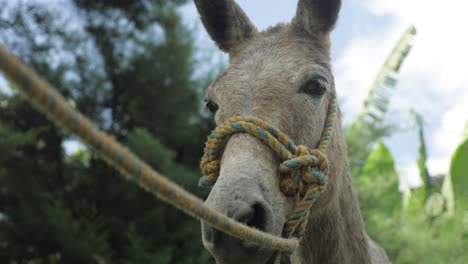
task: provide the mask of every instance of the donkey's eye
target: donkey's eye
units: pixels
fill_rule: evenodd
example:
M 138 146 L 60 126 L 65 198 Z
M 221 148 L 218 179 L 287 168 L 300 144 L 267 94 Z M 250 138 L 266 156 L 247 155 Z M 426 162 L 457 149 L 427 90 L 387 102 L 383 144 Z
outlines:
M 310 80 L 304 85 L 299 89 L 299 92 L 308 94 L 316 97 L 320 97 L 323 96 L 323 95 L 327 89 L 327 85 L 325 81 L 318 79 L 314 79 Z
M 219 108 L 219 106 L 215 103 L 212 101 L 207 101 L 206 103 L 206 107 L 212 114 L 216 114 L 216 113 Z

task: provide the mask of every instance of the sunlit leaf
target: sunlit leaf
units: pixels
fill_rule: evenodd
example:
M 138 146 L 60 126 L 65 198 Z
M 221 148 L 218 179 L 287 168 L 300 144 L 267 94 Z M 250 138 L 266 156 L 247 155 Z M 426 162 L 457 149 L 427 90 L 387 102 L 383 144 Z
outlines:
M 361 176 L 356 181 L 356 187 L 358 191 L 362 208 L 368 213 L 374 210 L 383 211 L 387 213 L 391 213 L 396 209 L 401 207 L 402 201 L 402 197 L 398 189 L 398 174 L 395 168 L 394 160 L 388 148 L 384 144 L 383 142 L 379 141 L 374 149 L 370 154 L 364 167 Z
M 452 182 L 451 177 L 450 175 L 447 175 L 444 179 L 441 190 L 441 193 L 445 200 L 445 204 L 446 212 L 449 216 L 453 215 L 454 211 L 455 204 L 453 186 Z
M 465 139 L 459 146 L 453 155 L 450 166 L 450 174 L 451 180 L 453 184 L 454 195 L 457 207 L 459 203 L 464 205 L 464 209 L 468 209 L 466 205 L 468 202 L 468 139 Z
M 360 113 L 355 121 L 351 124 L 347 130 L 348 153 L 353 176 L 357 176 L 361 173 L 362 167 L 373 146 L 377 140 L 388 134 L 390 130 L 388 125 L 384 123 L 384 121 L 393 92 L 398 82 L 397 75 L 403 62 L 406 58 L 410 51 L 412 46 L 412 41 L 416 33 L 415 26 L 410 26 L 405 32 L 397 43 L 378 74 L 364 102 Z

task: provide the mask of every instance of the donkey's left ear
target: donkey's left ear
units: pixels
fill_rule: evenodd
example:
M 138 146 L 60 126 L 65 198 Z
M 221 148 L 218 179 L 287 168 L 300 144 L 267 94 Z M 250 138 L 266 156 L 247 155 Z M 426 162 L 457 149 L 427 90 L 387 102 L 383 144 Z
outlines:
M 297 9 L 296 16 L 293 21 L 294 22 L 301 27 L 306 31 L 311 34 L 320 33 L 329 33 L 333 28 L 336 22 L 341 6 L 341 0 L 300 0 Z
M 205 27 L 211 37 L 223 51 L 230 53 L 234 51 L 238 45 L 255 35 L 257 31 L 247 16 L 240 7 L 236 4 L 234 0 L 194 0 L 195 4 Z

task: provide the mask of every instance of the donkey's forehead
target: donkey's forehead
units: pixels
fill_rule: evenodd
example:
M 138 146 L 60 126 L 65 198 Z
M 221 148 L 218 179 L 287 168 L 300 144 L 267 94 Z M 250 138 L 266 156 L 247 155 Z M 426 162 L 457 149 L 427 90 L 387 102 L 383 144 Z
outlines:
M 272 124 L 291 136 L 297 135 L 295 131 L 300 126 L 291 124 L 291 120 L 300 116 L 305 117 L 297 112 L 301 109 L 320 109 L 326 105 L 321 103 L 325 100 L 311 100 L 308 104 L 308 98 L 300 95 L 298 91 L 307 82 L 318 77 L 325 79 L 332 85 L 333 81 L 329 64 L 328 42 L 310 36 L 306 37 L 283 30 L 275 32 L 260 33 L 244 44 L 242 48 L 232 57 L 228 68 L 208 89 L 206 95 L 208 99 L 213 101 L 219 105 L 219 109 L 215 117 L 217 123 L 223 122 L 233 116 L 257 116 Z
M 328 35 L 318 35 L 312 36 L 294 27 L 290 26 L 278 25 L 258 34 L 241 46 L 238 52 L 233 54 L 231 60 L 231 65 L 240 64 L 255 64 L 267 62 L 264 66 L 269 66 L 280 70 L 289 64 L 283 65 L 283 62 L 289 63 L 294 63 L 299 66 L 314 63 L 328 67 L 329 63 L 329 42 Z
M 243 85 L 248 86 L 252 89 L 259 88 L 258 83 L 270 86 L 275 83 L 284 85 L 291 84 L 287 87 L 295 88 L 294 86 L 308 78 L 318 74 L 327 79 L 332 81 L 330 65 L 329 46 L 328 36 L 310 36 L 284 25 L 271 28 L 264 32 L 258 34 L 250 40 L 245 43 L 231 58 L 228 69 L 213 83 L 207 91 L 208 95 L 212 94 L 221 90 L 228 89 L 232 90 L 233 86 Z

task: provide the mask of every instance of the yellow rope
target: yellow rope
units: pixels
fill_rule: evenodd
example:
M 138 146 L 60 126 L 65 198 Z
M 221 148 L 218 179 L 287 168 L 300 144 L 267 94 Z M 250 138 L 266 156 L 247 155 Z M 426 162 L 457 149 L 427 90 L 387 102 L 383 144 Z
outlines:
M 261 247 L 269 248 L 286 253 L 291 253 L 297 249 L 299 244 L 298 240 L 293 238 L 286 239 L 266 233 L 242 224 L 207 206 L 199 199 L 157 172 L 124 147 L 117 142 L 110 136 L 94 127 L 91 121 L 69 106 L 64 97 L 57 92 L 52 86 L 42 79 L 31 69 L 0 46 L 0 68 L 6 76 L 37 109 L 43 113 L 57 125 L 77 135 L 83 143 L 91 147 L 110 165 L 135 182 L 142 188 L 164 201 L 181 210 L 194 218 L 199 219 L 219 230 L 234 237 L 251 242 Z
M 322 137 L 316 149 L 310 150 L 305 146 L 301 145 L 297 146 L 284 134 L 259 118 L 253 117 L 234 117 L 221 124 L 211 133 L 205 146 L 204 155 L 201 162 L 201 167 L 203 175 L 198 184 L 204 187 L 209 187 L 215 184 L 220 172 L 220 161 L 225 143 L 231 135 L 238 133 L 245 133 L 250 134 L 270 147 L 282 162 L 279 168 L 281 175 L 280 188 L 283 193 L 288 196 L 293 196 L 299 194 L 300 200 L 293 213 L 289 216 L 284 228 L 284 236 L 289 237 L 294 236 L 300 239 L 304 234 L 308 219 L 310 209 L 319 194 L 325 190 L 327 183 L 327 178 L 329 171 L 329 163 L 327 157 L 323 154 L 331 140 L 332 132 L 337 112 L 335 95 L 331 94 L 328 115 L 323 132 Z
M 57 125 L 77 135 L 83 143 L 93 148 L 110 165 L 135 182 L 142 188 L 191 216 L 201 220 L 219 230 L 234 237 L 251 242 L 261 247 L 269 248 L 290 254 L 298 248 L 299 242 L 298 238 L 283 238 L 266 233 L 242 224 L 207 206 L 199 199 L 154 170 L 126 148 L 122 146 L 110 136 L 96 128 L 91 121 L 69 106 L 64 97 L 55 90 L 52 86 L 42 79 L 31 69 L 0 46 L 0 68 L 6 76 L 34 106 Z M 303 174 L 301 178 L 303 186 L 289 183 L 285 180 L 286 184 L 280 188 L 288 193 L 286 185 L 292 188 L 290 193 L 300 192 L 303 198 L 314 192 L 323 190 L 324 186 L 313 174 L 313 170 L 327 172 L 326 157 L 322 155 L 330 140 L 334 117 L 334 113 L 330 113 L 321 142 L 317 149 L 309 152 L 305 147 L 298 146 L 296 152 L 292 151 L 297 158 L 292 157 L 283 160 L 297 161 Z M 291 232 L 305 227 L 307 218 L 295 219 L 290 218 L 290 227 L 285 228 Z M 290 172 L 299 170 L 283 163 L 280 169 L 285 176 Z M 283 144 L 287 138 L 284 134 L 280 133 L 278 138 Z M 331 100 L 330 109 L 336 108 L 336 101 L 333 96 Z M 295 210 L 307 211 L 305 206 L 300 203 Z M 210 168 L 215 163 L 211 162 L 206 168 Z M 290 176 L 284 178 L 293 180 L 291 172 Z M 311 158 L 307 162 L 307 156 L 315 156 Z M 269 125 L 258 122 L 265 127 Z M 312 174 L 315 179 L 309 178 Z M 275 149 L 280 150 L 281 146 Z M 312 190 L 310 186 L 315 186 Z

